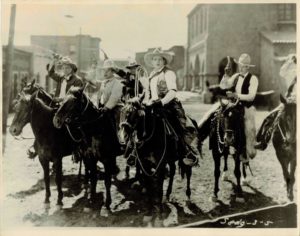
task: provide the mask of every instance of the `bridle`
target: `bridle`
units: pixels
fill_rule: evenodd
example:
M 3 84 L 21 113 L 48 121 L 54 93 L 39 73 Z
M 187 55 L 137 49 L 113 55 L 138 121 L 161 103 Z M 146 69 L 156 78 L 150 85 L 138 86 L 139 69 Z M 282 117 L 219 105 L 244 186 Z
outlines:
M 90 102 L 87 96 L 83 93 L 82 92 L 81 99 L 82 101 L 84 97 L 86 101 L 86 104 L 84 106 L 80 106 L 84 108 L 80 111 L 78 116 L 74 116 L 73 114 L 69 114 L 66 118 L 65 120 L 65 124 L 70 124 L 71 122 L 80 120 L 80 117 L 84 115 L 84 114 L 87 110 L 88 106 L 89 106 Z

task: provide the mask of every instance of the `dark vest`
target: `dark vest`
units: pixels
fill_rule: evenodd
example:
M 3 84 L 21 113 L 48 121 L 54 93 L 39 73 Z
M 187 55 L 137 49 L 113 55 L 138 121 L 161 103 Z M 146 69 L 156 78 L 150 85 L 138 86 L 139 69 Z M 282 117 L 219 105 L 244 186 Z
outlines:
M 246 77 L 244 79 L 241 89 L 241 94 L 248 94 L 249 92 L 250 81 L 252 76 L 251 72 L 250 74 L 249 72 Z M 248 102 L 250 101 L 241 101 L 241 103 L 243 106 L 250 107 L 254 104 L 254 101 Z

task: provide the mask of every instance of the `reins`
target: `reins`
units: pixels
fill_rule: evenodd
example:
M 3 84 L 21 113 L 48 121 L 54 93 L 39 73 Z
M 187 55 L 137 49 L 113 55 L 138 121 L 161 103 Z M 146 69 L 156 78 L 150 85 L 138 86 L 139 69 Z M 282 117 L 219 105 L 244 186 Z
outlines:
M 137 145 L 135 141 L 133 141 L 134 151 L 136 155 L 136 159 L 137 159 L 141 167 L 141 168 L 145 175 L 148 175 L 146 176 L 150 177 L 154 176 L 157 172 L 160 166 L 164 159 L 166 151 L 167 146 L 167 142 L 166 137 L 167 136 L 166 131 L 166 124 L 164 119 L 163 118 L 164 141 L 164 149 L 159 161 L 156 167 L 152 173 L 147 172 L 139 156 L 138 151 Z M 153 168 L 150 169 L 153 170 Z

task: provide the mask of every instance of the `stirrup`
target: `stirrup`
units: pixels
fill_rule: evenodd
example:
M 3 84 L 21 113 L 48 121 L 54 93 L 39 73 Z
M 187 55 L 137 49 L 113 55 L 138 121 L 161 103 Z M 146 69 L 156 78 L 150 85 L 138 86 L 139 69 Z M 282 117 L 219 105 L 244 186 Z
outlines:
M 127 161 L 127 165 L 130 166 L 135 166 L 136 162 L 136 158 L 138 158 L 133 154 L 132 153 L 128 156 Z

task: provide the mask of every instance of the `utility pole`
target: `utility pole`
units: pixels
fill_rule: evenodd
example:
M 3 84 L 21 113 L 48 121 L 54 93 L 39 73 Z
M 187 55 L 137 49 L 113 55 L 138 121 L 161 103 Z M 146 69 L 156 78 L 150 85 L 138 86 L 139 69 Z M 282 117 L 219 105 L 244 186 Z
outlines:
M 81 54 L 82 40 L 82 35 L 81 28 L 80 26 L 79 35 L 79 41 L 78 56 L 78 71 L 80 74 L 81 70 Z
M 2 124 L 2 132 L 3 136 L 2 140 L 3 144 L 2 154 L 4 151 L 6 140 L 6 135 L 7 121 L 9 109 L 11 92 L 11 86 L 13 78 L 13 74 L 12 72 L 13 68 L 14 54 L 14 38 L 16 10 L 16 4 L 12 4 L 11 9 L 10 21 L 9 32 L 8 44 L 6 54 L 7 54 L 6 58 L 6 62 L 5 75 L 2 81 L 3 81 L 2 88 L 3 101 L 2 108 L 3 119 Z

